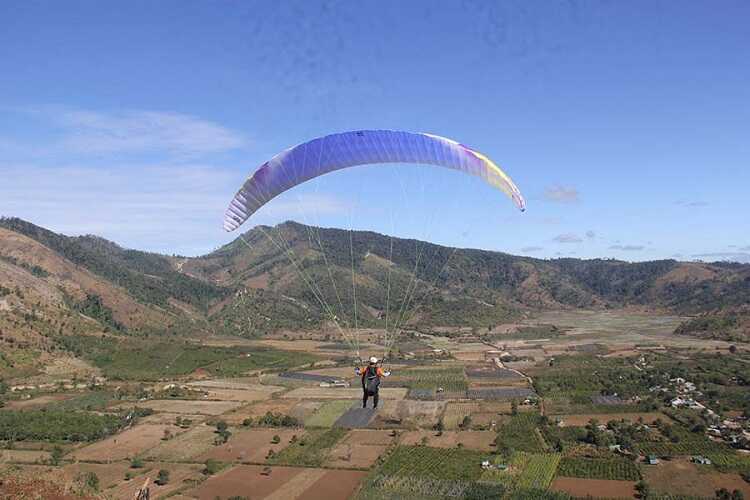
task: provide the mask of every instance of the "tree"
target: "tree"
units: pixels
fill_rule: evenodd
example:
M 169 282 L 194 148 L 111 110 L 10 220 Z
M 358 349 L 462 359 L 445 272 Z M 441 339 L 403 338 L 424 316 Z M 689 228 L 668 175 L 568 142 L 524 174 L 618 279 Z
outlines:
M 206 475 L 212 475 L 218 472 L 221 468 L 221 463 L 213 459 L 209 459 L 205 462 L 205 466 L 203 472 Z
M 472 421 L 470 415 L 465 415 L 460 425 L 461 428 L 465 430 L 470 428 Z
M 216 428 L 218 433 L 226 432 L 228 428 L 228 424 L 223 420 L 219 420 L 216 424 Z
M 729 492 L 726 488 L 722 488 L 720 489 L 715 491 L 715 498 L 718 500 L 731 500 L 731 496 Z
M 161 486 L 165 485 L 169 482 L 169 478 L 170 474 L 168 470 L 162 469 L 158 471 L 157 477 L 155 481 L 156 483 L 157 484 Z
M 744 500 L 744 495 L 740 490 L 734 489 L 736 490 L 733 490 L 731 498 L 733 500 Z
M 511 414 L 513 415 L 517 415 L 518 413 L 518 404 L 516 400 L 514 398 L 511 402 Z
M 639 498 L 644 499 L 648 499 L 650 494 L 650 487 L 645 481 L 641 480 L 636 483 L 635 487 L 638 494 Z
M 737 352 L 737 348 L 736 345 L 730 345 L 729 350 L 730 353 L 735 354 Z M 737 489 L 736 491 L 738 491 Z M 740 493 L 741 495 L 741 492 Z
M 278 435 L 274 435 L 271 440 L 272 444 L 278 444 L 280 441 L 280 436 Z
M 57 445 L 55 445 L 51 453 L 50 458 L 50 462 L 54 465 L 56 466 L 60 464 L 62 458 L 64 453 L 61 447 Z
M 100 481 L 96 473 L 92 472 L 88 472 L 83 475 L 81 482 L 84 486 L 89 489 L 93 491 L 99 491 Z
M 131 460 L 130 464 L 130 468 L 136 469 L 139 468 L 143 468 L 144 464 L 142 459 L 139 457 L 133 457 Z

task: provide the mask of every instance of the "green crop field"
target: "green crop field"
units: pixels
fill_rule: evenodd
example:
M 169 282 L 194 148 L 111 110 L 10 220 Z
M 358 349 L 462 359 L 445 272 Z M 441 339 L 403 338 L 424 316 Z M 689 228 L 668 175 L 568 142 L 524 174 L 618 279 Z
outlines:
M 482 481 L 497 483 L 504 485 L 507 490 L 546 489 L 554 478 L 561 455 L 557 453 L 546 454 L 538 453 L 515 452 L 510 460 L 506 461 L 503 457 L 497 456 L 491 461 L 496 465 L 504 464 L 508 466 L 506 470 L 495 469 L 483 470 L 481 477 Z
M 636 464 L 629 460 L 624 458 L 598 459 L 594 459 L 579 457 L 564 457 L 560 461 L 557 471 L 558 476 L 592 479 L 623 480 L 636 481 L 641 480 L 641 474 Z
M 685 430 L 680 430 L 675 433 L 679 439 L 676 443 L 666 439 L 658 441 L 638 443 L 636 447 L 639 453 L 646 455 L 653 454 L 659 456 L 705 455 L 730 451 L 726 445 L 712 441 L 703 435 L 689 432 Z
M 467 390 L 468 386 L 463 367 L 459 366 L 452 366 L 450 367 L 437 367 L 425 369 L 410 369 L 399 372 L 397 375 L 399 383 L 406 387 L 413 389 L 417 389 L 434 390 L 438 388 L 442 388 L 447 392 L 458 392 Z
M 439 499 L 461 498 L 484 499 L 501 498 L 506 490 L 505 486 L 497 482 L 480 481 L 483 472 L 481 462 L 490 458 L 489 454 L 460 448 L 440 449 L 421 446 L 399 446 L 392 452 L 366 483 L 357 498 L 365 500 L 401 498 L 410 500 L 434 498 Z
M 499 427 L 496 442 L 498 451 L 523 451 L 533 453 L 541 453 L 545 451 L 547 447 L 541 436 L 539 429 L 539 415 L 534 413 L 521 413 L 510 418 L 508 422 Z
M 60 337 L 59 342 L 68 350 L 88 360 L 101 369 L 108 378 L 122 380 L 155 380 L 167 377 L 188 375 L 200 367 L 218 376 L 238 376 L 250 370 L 261 369 L 283 369 L 311 362 L 318 359 L 314 356 L 303 352 L 282 351 L 266 348 L 246 348 L 239 350 L 234 348 L 202 346 L 183 342 L 169 342 L 117 337 L 103 338 L 79 335 Z
M 305 427 L 331 427 L 342 414 L 352 407 L 352 401 L 348 400 L 336 400 L 326 402 L 316 411 L 311 415 L 305 419 L 304 423 Z
M 268 460 L 270 464 L 305 466 L 309 466 L 316 467 L 321 465 L 325 460 L 330 450 L 348 431 L 347 429 L 337 428 L 327 430 L 313 430 L 306 432 L 304 436 L 284 449 L 278 454 Z
M 473 481 L 479 479 L 482 471 L 480 464 L 489 457 L 489 454 L 471 450 L 455 448 L 451 449 L 441 449 L 422 446 L 400 446 L 394 450 L 380 469 L 380 473 L 386 475 L 393 475 L 427 477 L 449 480 L 468 480 Z
M 545 490 L 549 485 L 553 479 L 559 463 L 561 459 L 561 455 L 557 453 L 549 454 L 527 454 L 528 458 L 526 461 L 526 465 L 519 476 L 516 484 L 519 489 L 536 489 Z
M 708 458 L 712 461 L 713 465 L 721 472 L 735 472 L 743 474 L 750 474 L 750 456 L 746 455 L 741 455 L 733 451 L 728 450 L 722 453 L 714 453 L 708 454 Z
M 114 396 L 113 393 L 103 390 L 96 390 L 87 392 L 67 400 L 56 402 L 51 404 L 46 408 L 57 410 L 83 410 L 96 411 L 105 409 L 110 401 L 112 401 Z

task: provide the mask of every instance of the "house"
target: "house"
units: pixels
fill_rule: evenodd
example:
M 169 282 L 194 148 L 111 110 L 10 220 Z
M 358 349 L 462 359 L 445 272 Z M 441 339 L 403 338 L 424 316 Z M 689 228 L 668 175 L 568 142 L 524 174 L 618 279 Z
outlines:
M 691 459 L 692 462 L 698 464 L 707 465 L 711 465 L 712 463 L 710 459 L 706 457 L 702 456 L 698 455 L 700 456 L 693 456 Z
M 650 465 L 657 465 L 659 462 L 658 458 L 654 455 L 649 455 L 647 458 L 647 463 Z

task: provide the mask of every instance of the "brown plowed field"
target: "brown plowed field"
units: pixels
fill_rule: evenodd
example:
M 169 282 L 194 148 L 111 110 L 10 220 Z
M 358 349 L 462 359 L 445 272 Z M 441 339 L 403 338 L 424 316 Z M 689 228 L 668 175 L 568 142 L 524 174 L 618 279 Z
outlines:
M 276 454 L 287 447 L 292 436 L 301 437 L 305 431 L 301 429 L 251 429 L 247 430 L 239 430 L 233 433 L 228 443 L 210 449 L 199 457 L 200 462 L 210 458 L 225 462 L 231 462 L 235 461 L 244 462 L 264 463 L 269 450 L 273 450 Z M 280 442 L 276 444 L 271 444 L 272 438 L 276 435 L 280 436 Z
M 331 470 L 291 467 L 271 467 L 270 475 L 261 475 L 265 466 L 253 465 L 239 465 L 208 479 L 195 489 L 185 493 L 186 496 L 191 496 L 204 500 L 213 500 L 217 497 L 245 496 L 249 498 L 271 500 L 293 500 L 297 499 L 314 500 L 344 500 L 352 497 L 367 472 L 360 471 Z
M 658 465 L 642 467 L 645 480 L 651 485 L 655 493 L 665 494 L 669 493 L 707 497 L 713 497 L 718 489 L 725 488 L 731 492 L 736 489 L 740 490 L 746 498 L 750 497 L 750 485 L 744 481 L 738 474 L 726 474 L 715 472 L 712 467 L 698 466 L 685 459 L 674 459 L 670 461 L 661 461 Z
M 202 424 L 198 424 L 174 438 L 167 441 L 160 441 L 158 445 L 146 453 L 146 458 L 169 461 L 183 461 L 190 460 L 213 447 L 213 443 L 216 436 L 214 427 Z
M 151 469 L 144 474 L 138 475 L 128 481 L 121 481 L 116 487 L 106 491 L 107 498 L 111 498 L 125 500 L 130 500 L 134 498 L 137 491 L 144 483 L 147 477 L 151 479 L 149 487 L 150 489 L 151 498 L 163 498 L 183 487 L 186 480 L 193 480 L 197 481 L 203 477 L 201 471 L 204 466 L 198 465 L 164 463 L 154 463 L 148 465 Z M 170 474 L 168 483 L 162 486 L 158 485 L 154 482 L 160 469 L 168 470 Z
M 455 448 L 460 442 L 466 448 L 481 451 L 490 451 L 494 450 L 493 444 L 497 434 L 493 431 L 444 431 L 442 436 L 437 436 L 435 431 L 418 430 L 420 431 L 407 431 L 402 434 L 399 441 L 400 445 L 417 445 L 421 443 L 423 438 L 427 438 L 427 446 L 439 448 Z
M 557 477 L 551 484 L 550 489 L 554 491 L 565 492 L 575 497 L 613 498 L 634 498 L 635 492 L 635 482 L 630 481 L 587 479 L 575 478 Z
M 139 403 L 138 406 L 146 408 L 150 408 L 156 412 L 160 412 L 186 414 L 198 414 L 214 416 L 227 412 L 242 405 L 242 402 L 230 401 L 216 401 L 194 400 L 153 400 Z M 132 404 L 119 405 L 124 408 L 132 408 Z
M 66 478 L 70 481 L 75 480 L 81 473 L 92 472 L 96 474 L 100 481 L 100 488 L 105 489 L 116 485 L 124 480 L 124 477 L 127 472 L 132 472 L 137 474 L 137 471 L 129 468 L 129 462 L 125 461 L 121 461 L 110 464 L 106 464 L 86 463 L 80 462 L 64 466 L 62 470 Z
M 172 425 L 161 425 L 141 424 L 103 440 L 74 451 L 71 456 L 78 460 L 95 461 L 111 461 L 128 459 L 140 454 L 160 444 L 164 435 L 165 428 L 174 434 L 180 429 Z

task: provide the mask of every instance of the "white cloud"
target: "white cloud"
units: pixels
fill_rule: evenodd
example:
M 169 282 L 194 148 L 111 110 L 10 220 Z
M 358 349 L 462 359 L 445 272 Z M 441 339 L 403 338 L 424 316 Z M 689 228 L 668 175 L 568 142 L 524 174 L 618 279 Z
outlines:
M 250 141 L 242 134 L 212 121 L 186 114 L 169 111 L 137 110 L 98 111 L 63 107 L 44 106 L 16 111 L 35 120 L 40 133 L 38 137 L 46 137 L 46 143 L 38 138 L 32 146 L 4 139 L 8 144 L 13 144 L 16 151 L 26 150 L 25 158 L 35 158 L 43 151 L 49 156 L 57 156 L 64 153 L 90 156 L 117 155 L 121 159 L 123 154 L 138 155 L 158 155 L 169 158 L 194 158 L 202 155 L 222 153 L 247 147 Z
M 629 251 L 639 251 L 644 250 L 645 247 L 642 245 L 613 245 L 608 248 L 612 250 Z
M 57 116 L 58 122 L 66 131 L 66 136 L 63 140 L 64 145 L 75 151 L 97 153 L 130 153 L 164 151 L 176 155 L 191 155 L 220 152 L 239 148 L 245 144 L 245 140 L 237 133 L 215 123 L 188 115 L 171 112 L 143 111 L 126 111 L 115 113 L 104 113 L 88 111 L 68 111 Z
M 30 165 L 0 166 L 7 182 L 0 183 L 0 215 L 19 217 L 55 231 L 71 235 L 96 234 L 130 248 L 188 255 L 202 254 L 238 235 L 225 233 L 222 227 L 222 218 L 227 205 L 241 181 L 234 170 L 199 164 L 174 166 L 156 165 L 81 167 L 77 166 L 49 168 Z M 254 217 L 255 223 L 274 224 L 291 219 L 314 225 L 322 217 L 348 212 L 350 205 L 344 201 L 323 194 L 290 192 L 268 204 Z
M 545 190 L 544 197 L 547 201 L 556 202 L 554 203 L 570 204 L 579 202 L 580 200 L 579 191 L 575 188 L 558 185 L 549 187 Z
M 705 201 L 700 200 L 690 201 L 681 200 L 676 202 L 676 204 L 681 206 L 693 208 L 696 208 L 709 206 L 709 203 Z
M 554 242 L 561 243 L 579 243 L 583 241 L 582 238 L 575 234 L 571 233 L 567 233 L 565 234 L 561 234 L 552 239 Z

